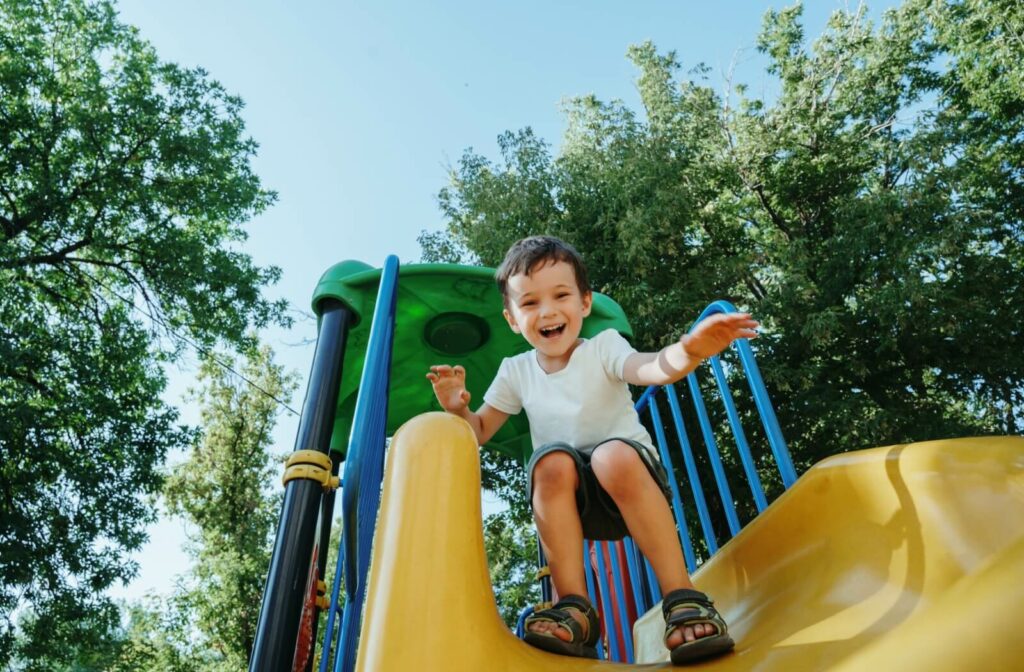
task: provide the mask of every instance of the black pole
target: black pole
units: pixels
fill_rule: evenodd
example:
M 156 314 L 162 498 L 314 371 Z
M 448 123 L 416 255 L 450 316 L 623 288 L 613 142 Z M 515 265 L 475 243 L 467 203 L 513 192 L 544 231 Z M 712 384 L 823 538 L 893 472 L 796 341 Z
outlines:
M 293 661 L 303 605 L 307 596 L 305 592 L 315 538 L 323 488 L 320 483 L 304 479 L 294 479 L 287 483 L 249 667 L 250 672 L 277 672 L 291 669 Z M 321 304 L 321 324 L 294 450 L 315 450 L 328 455 L 342 374 L 342 365 L 349 323 L 349 311 L 341 302 L 334 299 L 326 299 Z

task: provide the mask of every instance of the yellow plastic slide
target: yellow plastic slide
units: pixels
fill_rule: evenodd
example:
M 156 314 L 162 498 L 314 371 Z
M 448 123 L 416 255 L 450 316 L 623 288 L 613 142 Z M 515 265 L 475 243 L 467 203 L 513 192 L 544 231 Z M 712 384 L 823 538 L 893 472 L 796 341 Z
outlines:
M 698 666 L 715 670 L 958 671 L 1024 670 L 1024 438 L 1005 437 L 928 442 L 843 454 L 816 465 L 694 575 L 696 585 L 714 597 L 737 643 L 736 652 Z M 416 417 L 401 428 L 390 446 L 356 669 L 367 672 L 538 671 L 615 670 L 614 664 L 565 658 L 542 652 L 519 642 L 500 620 L 493 599 L 482 538 L 479 465 L 474 435 L 463 421 L 441 412 Z M 671 668 L 661 641 L 663 622 L 656 608 L 637 621 L 635 631 L 638 669 Z

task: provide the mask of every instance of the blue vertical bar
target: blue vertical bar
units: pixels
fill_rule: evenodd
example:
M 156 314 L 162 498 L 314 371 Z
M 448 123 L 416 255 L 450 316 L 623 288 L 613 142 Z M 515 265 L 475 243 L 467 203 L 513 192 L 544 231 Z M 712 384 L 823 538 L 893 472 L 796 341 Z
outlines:
M 618 554 L 611 541 L 602 542 L 604 549 L 608 554 L 608 558 L 613 577 L 613 581 L 616 599 L 618 605 L 617 614 L 617 623 L 622 626 L 625 648 L 626 662 L 632 663 L 634 659 L 631 624 L 629 620 L 629 611 L 626 603 L 622 572 Z
M 585 578 L 587 587 L 588 595 L 591 605 L 597 607 L 598 603 L 597 594 L 595 589 L 594 570 L 591 564 L 590 551 L 590 546 L 591 542 L 585 539 L 583 553 Z M 597 648 L 598 660 L 604 660 L 605 656 L 602 644 L 599 637 Z
M 687 380 L 708 452 L 716 482 L 732 537 L 739 533 L 740 527 L 733 500 L 706 409 L 704 405 L 696 375 L 696 373 L 692 373 L 687 376 Z
M 541 602 L 547 602 L 552 600 L 552 583 L 550 575 L 541 578 L 539 582 L 541 590 Z M 537 550 L 538 564 L 538 571 L 548 564 L 547 563 L 539 535 L 536 531 L 535 536 Z
M 709 555 L 713 554 L 718 551 L 717 541 L 698 472 L 690 443 L 688 438 L 679 403 L 677 393 L 673 385 L 669 383 L 666 387 L 666 394 L 668 398 L 671 412 L 682 451 L 686 471 L 697 509 Z
M 631 543 L 631 548 L 638 578 L 640 582 L 641 591 L 645 606 L 645 611 L 651 608 L 657 600 L 655 597 L 654 586 L 655 581 L 653 575 L 648 573 L 649 571 L 645 558 L 635 543 Z
M 784 485 L 787 489 L 798 479 L 785 441 L 782 435 L 780 427 L 751 348 L 745 338 L 737 342 L 737 348 L 757 407 L 764 427 Z
M 610 601 L 611 594 L 606 575 L 603 554 L 596 541 L 595 546 L 597 562 L 597 577 L 601 593 L 601 611 L 609 644 L 610 659 L 618 662 L 622 662 L 619 652 L 617 630 L 612 612 Z
M 534 613 L 535 609 L 533 605 L 530 605 L 522 610 L 517 621 L 515 633 L 518 638 L 522 639 L 525 635 L 525 620 Z
M 634 407 L 638 415 L 645 409 L 647 405 L 660 388 L 653 385 L 646 388 L 639 399 L 635 403 Z
M 669 454 L 663 426 L 657 406 L 656 399 L 652 398 L 649 406 L 661 460 L 669 476 L 668 480 L 673 497 L 672 506 L 676 516 L 678 530 L 686 561 L 688 572 L 693 573 L 696 567 L 696 562 L 682 506 L 681 498 Z
M 747 339 L 741 339 L 736 342 L 737 349 L 774 456 L 784 484 L 787 489 L 795 482 L 797 477 L 790 455 L 764 384 L 751 347 Z M 695 324 L 712 314 L 738 312 L 734 305 L 726 301 L 720 300 L 708 305 L 694 323 Z
M 629 574 L 633 600 L 638 614 L 644 614 L 649 608 L 643 594 L 641 578 L 639 570 L 635 544 L 631 537 L 626 536 L 623 540 L 627 562 L 627 569 Z
M 645 603 L 648 609 L 660 599 L 660 595 L 656 595 L 657 588 L 657 580 L 646 558 L 634 543 L 632 548 L 637 569 L 637 574 L 641 582 L 643 597 Z
M 662 594 L 660 590 L 660 585 L 655 574 L 654 573 L 649 561 L 643 556 L 643 563 L 648 580 L 652 599 L 652 604 L 662 601 Z
M 746 476 L 759 514 L 767 507 L 766 498 L 751 455 L 750 449 L 733 400 L 719 356 L 710 357 L 710 362 L 715 379 L 726 410 L 728 419 L 734 436 Z
M 398 282 L 399 260 L 392 254 L 386 259 L 381 274 L 358 397 L 354 411 L 351 436 L 345 463 L 343 498 L 343 543 L 347 543 L 345 576 L 347 601 L 339 636 L 339 645 L 335 665 L 336 672 L 353 672 L 355 665 L 357 644 L 365 595 L 372 540 L 380 498 L 380 486 L 383 474 L 388 396 Z

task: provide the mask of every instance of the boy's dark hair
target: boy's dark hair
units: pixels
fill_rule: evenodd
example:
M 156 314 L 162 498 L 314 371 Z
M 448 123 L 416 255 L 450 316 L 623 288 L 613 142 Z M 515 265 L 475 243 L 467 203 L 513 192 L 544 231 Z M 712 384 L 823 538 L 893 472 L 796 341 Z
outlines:
M 581 296 L 591 292 L 586 268 L 580 255 L 573 246 L 553 236 L 539 235 L 521 239 L 512 245 L 496 272 L 496 281 L 504 302 L 508 303 L 507 285 L 510 277 L 519 274 L 531 275 L 537 268 L 548 263 L 566 262 L 572 267 Z

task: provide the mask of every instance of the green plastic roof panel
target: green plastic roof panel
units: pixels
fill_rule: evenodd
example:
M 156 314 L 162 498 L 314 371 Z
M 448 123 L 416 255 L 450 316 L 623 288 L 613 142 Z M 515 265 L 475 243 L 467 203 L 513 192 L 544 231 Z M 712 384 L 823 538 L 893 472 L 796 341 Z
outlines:
M 389 435 L 408 419 L 423 412 L 441 409 L 425 376 L 432 364 L 463 365 L 467 372 L 467 388 L 472 396 L 471 407 L 479 405 L 503 358 L 531 349 L 521 336 L 512 332 L 502 315 L 503 305 L 491 268 L 441 264 L 413 264 L 400 267 L 387 429 Z M 321 300 L 336 298 L 352 309 L 354 319 L 349 330 L 331 450 L 345 454 L 382 270 L 357 261 L 345 261 L 333 266 L 323 275 L 313 295 L 313 309 L 319 316 Z M 584 322 L 582 335 L 587 338 L 611 327 L 630 339 L 633 333 L 622 309 L 610 298 L 595 292 L 592 313 Z M 528 425 L 524 414 L 512 417 L 488 445 L 522 462 L 531 452 Z

